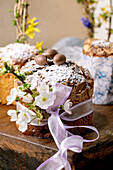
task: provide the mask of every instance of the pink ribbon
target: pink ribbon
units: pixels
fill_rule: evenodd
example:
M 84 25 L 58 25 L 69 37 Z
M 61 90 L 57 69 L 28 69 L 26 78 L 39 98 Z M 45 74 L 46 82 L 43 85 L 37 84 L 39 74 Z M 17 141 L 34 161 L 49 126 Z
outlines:
M 97 129 L 95 127 L 91 126 L 67 126 L 62 123 L 61 119 L 69 121 L 73 121 L 83 117 L 93 112 L 92 105 L 92 100 L 90 99 L 86 101 L 80 103 L 72 107 L 72 114 L 70 115 L 65 112 L 60 115 L 59 114 L 59 109 L 55 110 L 58 106 L 62 105 L 68 98 L 71 92 L 72 88 L 67 86 L 62 85 L 57 83 L 56 86 L 56 90 L 58 86 L 63 88 L 62 92 L 57 90 L 55 91 L 56 99 L 53 105 L 54 106 L 49 107 L 46 111 L 51 114 L 51 115 L 48 120 L 49 121 L 45 120 L 39 125 L 33 121 L 33 122 L 29 124 L 37 126 L 42 126 L 48 123 L 48 126 L 51 134 L 58 148 L 59 149 L 57 153 L 40 165 L 36 170 L 59 170 L 63 168 L 65 168 L 65 170 L 71 170 L 71 168 L 70 164 L 67 159 L 67 151 L 68 149 L 74 152 L 78 153 L 82 152 L 83 144 L 83 142 L 92 142 L 98 139 L 99 137 L 99 133 Z M 96 132 L 97 133 L 97 137 L 95 139 L 91 140 L 83 139 L 83 137 L 79 135 L 74 135 L 67 130 L 67 129 L 74 128 L 76 127 L 81 127 L 90 129 Z M 27 109 L 26 107 L 19 103 L 17 103 L 17 109 L 24 107 Z

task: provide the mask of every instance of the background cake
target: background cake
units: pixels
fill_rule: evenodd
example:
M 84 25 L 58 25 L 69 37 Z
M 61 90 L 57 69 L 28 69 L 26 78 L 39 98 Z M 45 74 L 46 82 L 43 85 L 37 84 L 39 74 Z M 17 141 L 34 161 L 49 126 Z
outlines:
M 1 104 L 5 104 L 7 103 L 6 99 L 9 94 L 10 94 L 10 90 L 14 87 L 14 76 L 12 74 L 8 73 L 5 74 L 5 70 L 6 71 L 3 66 L 4 66 L 4 62 L 8 62 L 16 69 L 17 67 L 21 67 L 29 60 L 34 59 L 35 55 L 38 54 L 38 51 L 35 46 L 31 46 L 27 44 L 17 43 L 13 43 L 15 44 L 10 44 L 5 47 L 1 48 L 0 49 L 0 100 Z
M 113 104 L 113 43 L 105 41 L 106 40 L 91 39 L 87 39 L 84 43 L 83 47 L 84 63 L 84 67 L 88 68 L 91 74 L 94 79 L 94 88 L 93 103 L 98 104 Z

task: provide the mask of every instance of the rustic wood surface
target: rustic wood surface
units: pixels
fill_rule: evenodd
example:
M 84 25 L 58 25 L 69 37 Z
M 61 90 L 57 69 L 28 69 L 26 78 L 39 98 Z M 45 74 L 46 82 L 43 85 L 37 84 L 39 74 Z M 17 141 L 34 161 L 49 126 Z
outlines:
M 8 115 L 7 117 L 7 110 L 12 109 L 16 106 L 10 106 L 0 105 L 0 170 L 5 169 L 5 170 L 14 169 L 24 170 L 28 169 L 30 170 L 34 170 L 43 162 L 49 158 L 57 152 L 57 148 L 54 141 L 51 139 L 39 139 L 35 137 L 27 136 L 20 133 L 17 129 L 14 122 L 10 122 L 10 119 Z M 68 153 L 68 160 L 70 161 L 72 168 L 72 170 L 77 169 L 85 170 L 102 169 L 106 168 L 107 169 L 113 169 L 113 164 L 112 166 L 113 158 L 113 106 L 106 106 L 94 105 L 94 114 L 93 125 L 98 129 L 100 134 L 100 138 L 96 141 L 91 143 L 84 143 L 84 145 L 82 153 L 77 154 L 70 151 Z M 97 137 L 95 133 L 91 132 L 84 136 L 88 138 L 92 138 Z

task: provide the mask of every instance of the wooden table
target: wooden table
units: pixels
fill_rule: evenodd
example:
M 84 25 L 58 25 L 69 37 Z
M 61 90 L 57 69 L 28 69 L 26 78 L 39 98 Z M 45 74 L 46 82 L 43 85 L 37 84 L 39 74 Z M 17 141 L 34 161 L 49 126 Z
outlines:
M 14 110 L 14 106 L 10 106 L 0 105 L 0 170 L 4 169 L 6 170 L 13 169 L 17 170 L 20 169 L 24 170 L 28 169 L 30 170 L 34 170 L 43 162 L 57 152 L 57 148 L 54 141 L 51 139 L 39 139 L 35 137 L 31 137 L 23 135 L 17 130 L 14 122 L 10 122 L 10 119 L 8 115 L 7 117 L 7 110 L 11 109 L 12 107 Z M 70 151 L 68 153 L 68 160 L 70 161 L 72 168 L 72 170 L 77 169 L 87 170 L 104 169 L 104 168 L 109 169 L 113 169 L 113 106 L 104 106 L 94 105 L 94 118 L 93 125 L 98 129 L 100 134 L 100 138 L 96 141 L 91 143 L 84 143 L 84 145 L 82 153 L 77 154 Z M 90 133 L 86 136 L 91 137 L 95 137 L 95 133 Z

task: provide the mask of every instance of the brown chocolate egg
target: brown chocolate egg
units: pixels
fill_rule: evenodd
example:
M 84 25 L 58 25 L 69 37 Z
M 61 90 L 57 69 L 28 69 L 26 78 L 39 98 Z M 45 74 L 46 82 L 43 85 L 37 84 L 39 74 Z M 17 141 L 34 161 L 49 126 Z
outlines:
M 52 58 L 57 54 L 59 53 L 54 49 L 49 49 L 45 52 L 45 56 L 50 59 L 54 59 Z
M 36 55 L 35 58 L 35 62 L 39 65 L 43 65 L 47 63 L 47 58 L 42 54 L 38 54 L 40 55 Z
M 65 60 L 66 62 L 66 57 L 62 54 L 58 54 L 54 56 L 53 61 L 56 65 L 59 65 L 64 64 Z

